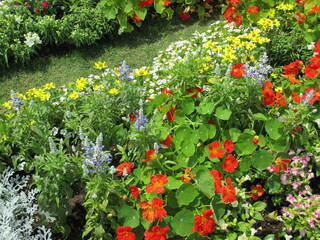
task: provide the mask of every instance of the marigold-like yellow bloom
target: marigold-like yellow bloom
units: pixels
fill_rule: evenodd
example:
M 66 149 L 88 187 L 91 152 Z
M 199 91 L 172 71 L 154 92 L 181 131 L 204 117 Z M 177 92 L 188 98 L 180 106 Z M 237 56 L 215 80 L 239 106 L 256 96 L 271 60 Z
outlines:
M 274 91 L 282 93 L 283 92 L 283 88 L 282 87 L 278 87 L 274 89 L 276 90 Z
M 247 55 L 243 57 L 243 62 L 249 63 L 252 62 L 256 61 L 255 57 L 252 55 Z
M 4 114 L 7 118 L 11 118 L 16 114 L 12 114 L 6 113 L 8 114 Z
M 275 25 L 276 27 L 280 26 L 280 22 L 276 19 L 262 18 L 258 21 L 258 24 L 262 26 L 266 29 L 269 28 L 273 28 Z
M 255 43 L 249 42 L 246 44 L 246 49 L 248 50 L 252 50 L 256 48 L 257 47 Z
M 51 82 L 52 83 L 48 83 L 44 85 L 44 89 L 47 90 L 49 90 L 57 87 Z
M 70 98 L 75 99 L 79 98 L 79 96 L 78 92 L 72 92 L 69 96 Z
M 233 62 L 233 60 L 237 59 L 236 55 L 232 53 L 226 53 L 222 55 L 223 60 L 226 61 Z
M 94 91 L 98 91 L 104 89 L 104 85 L 94 85 L 93 88 Z
M 23 100 L 27 100 L 27 97 L 21 93 L 17 92 L 14 94 L 19 97 Z
M 212 60 L 212 57 L 208 56 L 203 57 L 203 60 L 208 61 L 208 62 Z
M 109 90 L 109 93 L 112 94 L 116 94 L 120 91 L 117 90 L 119 89 L 113 88 Z
M 31 121 L 27 124 L 30 126 L 32 126 L 35 122 L 36 121 Z
M 102 62 L 101 61 L 94 63 L 95 67 L 93 68 L 99 69 L 103 69 L 108 67 L 106 63 L 107 62 Z
M 10 138 L 6 135 L 3 135 L 1 139 L 1 141 L 5 141 L 9 139 Z
M 273 73 L 271 73 L 271 75 L 273 78 L 277 78 L 277 75 Z
M 117 67 L 115 68 L 114 69 L 114 73 L 118 76 L 120 76 L 120 69 L 121 68 Z
M 271 9 L 270 8 L 268 17 L 270 18 L 274 18 L 276 13 L 276 10 L 275 9 Z
M 142 68 L 142 69 L 137 70 L 135 74 L 137 76 L 144 76 L 149 74 L 149 72 L 145 69 Z
M 216 44 L 216 42 L 211 42 L 209 41 L 202 46 L 206 49 L 208 49 L 213 48 Z

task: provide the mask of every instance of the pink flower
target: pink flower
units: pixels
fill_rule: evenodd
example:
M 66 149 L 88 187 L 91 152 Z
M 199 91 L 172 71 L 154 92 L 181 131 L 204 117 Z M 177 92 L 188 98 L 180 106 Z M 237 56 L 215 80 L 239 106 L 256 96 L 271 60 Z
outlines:
M 47 2 L 42 2 L 42 5 L 40 6 L 44 7 L 48 7 L 49 5 L 49 3 Z

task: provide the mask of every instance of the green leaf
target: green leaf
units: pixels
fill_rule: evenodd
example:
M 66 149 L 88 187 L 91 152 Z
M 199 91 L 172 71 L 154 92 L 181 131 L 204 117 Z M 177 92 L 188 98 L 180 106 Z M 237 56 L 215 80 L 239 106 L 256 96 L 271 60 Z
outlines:
M 251 166 L 251 157 L 247 156 L 242 159 L 241 160 L 239 163 L 239 167 L 242 172 L 245 172 L 249 170 Z
M 190 183 L 185 183 L 177 190 L 176 195 L 176 197 L 180 206 L 185 205 L 187 205 L 193 201 L 199 194 L 199 193 L 195 187 Z
M 252 156 L 252 166 L 256 168 L 257 169 L 261 170 L 261 171 L 266 169 L 266 168 L 270 167 L 273 162 L 273 158 L 272 153 L 269 152 L 263 149 L 262 150 L 256 151 Z
M 267 205 L 266 203 L 261 201 L 258 201 L 253 204 L 253 208 L 257 211 L 261 211 L 264 210 Z
M 215 113 L 216 117 L 222 120 L 229 120 L 230 116 L 231 116 L 232 112 L 223 106 L 221 106 L 217 108 Z
M 183 184 L 183 181 L 179 179 L 179 180 L 171 176 L 169 176 L 168 179 L 168 183 L 165 185 L 166 189 L 172 190 L 177 189 Z
M 105 15 L 108 20 L 115 19 L 117 15 L 118 11 L 118 8 L 114 6 L 105 6 L 103 9 L 103 11 Z
M 275 141 L 274 144 L 270 144 L 270 149 L 276 152 L 285 152 L 289 149 L 288 144 L 288 139 L 285 137 L 281 137 Z
M 269 234 L 262 239 L 264 240 L 271 240 L 275 239 L 275 234 Z
M 156 0 L 154 4 L 154 7 L 157 13 L 161 14 L 164 10 L 166 8 L 164 4 L 164 1 L 162 0 Z
M 257 114 L 253 114 L 253 116 L 254 120 L 258 120 L 267 121 L 268 119 L 267 118 L 264 114 L 260 113 L 255 113 Z
M 282 135 L 283 131 L 283 127 L 282 123 L 278 122 L 278 120 L 276 119 L 271 119 L 266 122 L 265 128 L 270 138 L 275 140 L 279 139 Z
M 191 234 L 194 223 L 194 218 L 193 213 L 189 210 L 181 210 L 183 211 L 178 212 L 172 219 L 171 225 L 176 234 L 182 236 L 186 236 L 190 234 Z
M 258 212 L 254 212 L 253 215 L 253 217 L 254 219 L 264 221 L 265 220 L 262 215 Z
M 241 156 L 246 155 L 252 154 L 255 150 L 257 146 L 253 143 L 253 139 L 254 137 L 252 134 L 248 133 L 242 133 L 239 137 L 236 144 L 234 148 L 236 153 Z
M 139 217 L 139 213 L 134 209 L 128 206 L 124 205 L 122 206 L 121 206 L 118 214 L 118 218 L 122 220 L 123 222 L 122 226 L 131 226 L 129 227 L 134 228 L 140 225 Z
M 208 129 L 209 139 L 211 139 L 215 137 L 216 133 L 216 127 L 215 126 L 211 124 L 207 124 L 206 126 Z
M 220 198 L 213 198 L 210 204 L 214 212 L 214 215 L 218 222 L 221 218 L 222 218 L 226 211 L 226 204 L 222 202 Z
M 200 140 L 204 142 L 208 139 L 209 135 L 209 131 L 207 126 L 205 125 L 201 125 L 197 131 L 198 131 L 199 136 Z
M 187 115 L 191 114 L 194 110 L 195 109 L 194 104 L 194 100 L 192 99 L 187 99 L 183 101 L 182 102 L 182 108 L 185 114 Z
M 268 189 L 268 192 L 271 194 L 278 193 L 278 191 L 279 191 L 281 187 L 281 183 L 280 176 L 275 174 L 273 175 L 269 178 L 267 180 L 265 185 Z
M 195 147 L 193 143 L 188 139 L 184 141 L 183 141 L 181 145 L 181 150 L 184 155 L 188 157 L 192 157 L 190 156 L 194 155 L 195 151 Z
M 210 240 L 211 238 L 200 235 L 198 232 L 195 232 L 193 233 L 186 238 L 186 240 Z
M 135 11 L 135 12 L 140 19 L 143 20 L 145 19 L 147 12 L 147 8 L 145 8 L 137 7 Z
M 235 128 L 230 128 L 229 131 L 230 136 L 230 140 L 233 142 L 237 142 L 238 139 L 241 134 L 241 131 L 239 129 Z
M 196 176 L 195 177 L 194 179 L 198 187 L 206 196 L 210 198 L 215 194 L 214 179 L 207 168 L 203 167 L 198 167 L 200 168 L 195 168 L 193 172 L 194 172 Z
M 197 107 L 197 111 L 201 114 L 205 115 L 208 114 L 208 115 L 212 113 L 214 108 L 214 104 L 212 103 L 205 102 L 201 102 L 199 106 Z

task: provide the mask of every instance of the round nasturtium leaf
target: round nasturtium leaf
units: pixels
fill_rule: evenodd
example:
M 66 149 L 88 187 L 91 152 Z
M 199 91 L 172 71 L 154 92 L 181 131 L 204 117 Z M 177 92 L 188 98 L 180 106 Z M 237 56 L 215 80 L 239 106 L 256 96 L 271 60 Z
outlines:
M 139 213 L 134 209 L 128 206 L 124 205 L 122 206 L 121 206 L 118 214 L 118 218 L 121 219 L 122 219 L 123 223 L 122 226 L 131 226 L 129 227 L 134 228 L 140 225 L 139 217 Z
M 194 218 L 193 213 L 189 210 L 183 210 L 179 212 L 172 218 L 172 220 L 171 224 L 173 229 L 172 229 L 177 235 L 184 236 L 191 234 L 194 223 Z
M 248 133 L 242 133 L 238 138 L 237 142 L 235 145 L 235 151 L 238 155 L 242 156 L 244 155 L 248 155 L 252 154 L 255 150 L 257 146 L 253 143 L 253 139 L 254 137 L 252 134 Z
M 270 138 L 275 140 L 279 139 L 282 135 L 283 131 L 283 124 L 276 119 L 271 119 L 266 122 L 265 128 Z
M 216 117 L 222 120 L 229 120 L 230 116 L 231 116 L 232 112 L 223 106 L 221 106 L 217 108 L 215 113 Z
M 272 153 L 269 152 L 263 149 L 262 150 L 256 151 L 252 156 L 252 166 L 262 171 L 271 166 L 273 162 L 273 158 Z
M 198 190 L 192 185 L 194 184 L 189 183 L 184 183 L 177 191 L 176 193 L 176 197 L 180 206 L 185 205 L 187 205 L 193 201 L 199 194 Z

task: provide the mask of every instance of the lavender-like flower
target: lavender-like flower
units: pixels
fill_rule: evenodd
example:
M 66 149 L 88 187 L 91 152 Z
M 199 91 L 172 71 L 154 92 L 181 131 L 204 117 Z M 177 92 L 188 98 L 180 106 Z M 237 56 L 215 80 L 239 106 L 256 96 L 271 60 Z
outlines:
M 17 96 L 13 90 L 12 89 L 10 94 L 11 98 L 11 102 L 12 100 L 11 106 L 15 108 L 17 110 L 19 110 L 24 103 L 21 98 L 22 97 Z
M 266 53 L 263 53 L 265 54 L 261 57 L 259 62 L 254 66 L 250 66 L 246 65 L 245 71 L 245 75 L 243 76 L 248 77 L 254 79 L 258 84 L 263 85 L 263 81 L 264 83 L 267 79 L 268 81 L 268 76 L 271 72 L 272 74 L 273 69 L 271 66 L 266 64 L 268 62 L 268 58 Z
M 119 71 L 120 73 L 119 80 L 124 81 L 131 81 L 132 79 L 133 78 L 129 76 L 130 74 L 130 68 L 126 63 L 125 61 L 121 62 L 120 63 L 120 67 Z
M 85 151 L 84 156 L 85 154 L 85 159 L 82 166 L 85 175 L 97 171 L 101 171 L 105 170 L 105 165 L 106 163 L 111 161 L 112 160 L 112 156 L 111 154 L 104 151 L 103 152 L 104 146 L 103 144 L 102 146 L 102 142 L 103 138 L 101 133 L 97 138 L 95 143 L 94 143 L 87 138 L 89 137 L 85 137 L 82 148 Z

